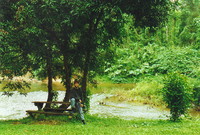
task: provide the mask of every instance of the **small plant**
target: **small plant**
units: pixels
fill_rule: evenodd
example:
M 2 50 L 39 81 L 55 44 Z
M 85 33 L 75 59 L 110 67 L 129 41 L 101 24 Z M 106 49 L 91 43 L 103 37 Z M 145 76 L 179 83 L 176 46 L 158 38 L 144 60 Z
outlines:
M 187 81 L 186 76 L 182 75 L 178 73 L 169 73 L 165 79 L 164 82 L 163 94 L 164 100 L 167 104 L 170 109 L 170 114 L 171 114 L 170 118 L 173 122 L 174 121 L 180 120 L 180 116 L 183 115 L 187 114 L 187 111 L 190 106 L 190 104 L 192 97 L 192 90 L 189 86 Z

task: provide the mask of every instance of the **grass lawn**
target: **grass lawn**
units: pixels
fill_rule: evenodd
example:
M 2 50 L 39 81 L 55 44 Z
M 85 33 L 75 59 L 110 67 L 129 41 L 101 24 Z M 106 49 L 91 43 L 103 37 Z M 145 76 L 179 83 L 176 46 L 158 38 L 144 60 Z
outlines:
M 124 120 L 116 118 L 100 118 L 96 116 L 86 115 L 87 124 L 83 125 L 78 121 L 74 119 L 70 120 L 60 116 L 55 117 L 51 116 L 47 117 L 41 116 L 34 120 L 30 118 L 25 118 L 21 120 L 0 121 L 0 135 L 68 135 L 123 135 L 140 135 L 144 134 L 151 135 L 200 135 L 200 119 L 198 118 L 183 120 L 180 122 L 173 122 L 166 120 L 154 120 L 140 119 L 136 118 L 135 120 Z

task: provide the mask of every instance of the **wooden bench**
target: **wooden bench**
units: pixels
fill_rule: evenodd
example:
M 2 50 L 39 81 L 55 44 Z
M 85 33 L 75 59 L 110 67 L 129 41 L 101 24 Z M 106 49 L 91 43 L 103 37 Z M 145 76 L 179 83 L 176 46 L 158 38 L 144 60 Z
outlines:
M 71 109 L 66 109 L 68 108 L 70 104 L 69 102 L 55 101 L 50 102 L 44 101 L 33 101 L 32 104 L 33 102 L 36 107 L 37 105 L 38 110 L 28 110 L 26 111 L 30 116 L 34 118 L 34 114 L 38 114 L 53 115 L 72 115 L 72 113 L 70 113 Z M 61 107 L 55 108 L 51 108 L 51 105 L 51 104 L 57 104 L 61 105 Z M 49 107 L 50 105 L 50 108 L 49 108 L 44 107 L 43 109 L 44 104 L 49 104 L 50 104 Z M 64 109 L 63 107 L 62 105 L 64 105 Z
M 74 114 L 67 112 L 49 112 L 34 110 L 27 110 L 26 112 L 33 118 L 35 118 L 35 115 L 33 114 L 39 114 L 52 115 L 65 115 L 70 116 Z

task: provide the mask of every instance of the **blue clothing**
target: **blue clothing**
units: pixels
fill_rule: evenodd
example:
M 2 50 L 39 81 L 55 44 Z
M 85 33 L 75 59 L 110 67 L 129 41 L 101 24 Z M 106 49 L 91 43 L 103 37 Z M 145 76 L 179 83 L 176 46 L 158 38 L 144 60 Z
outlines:
M 75 98 L 71 98 L 70 100 L 72 109 L 76 108 L 78 110 L 81 120 L 85 120 L 83 110 L 81 106 L 81 103 L 80 102 L 75 100 Z

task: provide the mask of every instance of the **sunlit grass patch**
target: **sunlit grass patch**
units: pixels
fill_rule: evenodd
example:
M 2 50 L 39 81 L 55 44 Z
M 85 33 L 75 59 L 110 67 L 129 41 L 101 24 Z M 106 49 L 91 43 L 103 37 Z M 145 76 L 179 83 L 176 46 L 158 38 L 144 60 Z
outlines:
M 89 86 L 90 92 L 91 90 L 92 94 L 99 93 L 112 93 L 118 90 L 127 91 L 134 88 L 135 87 L 135 83 L 119 84 L 104 82 L 99 82 L 101 83 L 97 84 L 97 87 L 92 87 L 92 85 Z
M 143 119 L 125 120 L 117 118 L 103 118 L 95 116 L 90 115 L 86 115 L 86 120 L 87 124 L 83 126 L 80 121 L 76 119 L 72 120 L 67 119 L 65 116 L 57 117 L 53 116 L 51 117 L 47 117 L 45 121 L 40 119 L 34 120 L 30 118 L 26 118 L 21 120 L 9 121 L 0 121 L 0 134 L 3 135 L 14 135 L 12 134 L 19 135 L 62 135 L 66 134 L 75 135 L 79 134 L 84 135 L 112 135 L 110 134 L 119 135 L 136 135 L 140 134 L 157 135 L 167 135 L 165 134 L 176 135 L 180 134 L 189 135 L 196 135 L 200 134 L 200 129 L 199 131 L 200 123 L 200 119 L 190 119 L 184 120 L 180 122 L 173 122 L 166 120 L 157 120 Z M 61 122 L 56 124 L 53 122 Z
M 140 103 L 149 104 L 156 106 L 160 106 L 163 105 L 161 89 L 163 88 L 163 86 L 162 84 L 155 81 L 151 81 L 147 82 L 146 81 L 142 82 L 139 82 L 133 85 L 134 87 L 122 88 L 119 87 L 114 89 L 110 89 L 109 93 L 115 96 L 113 96 L 107 99 L 107 101 L 111 101 L 120 102 L 124 101 L 131 102 L 136 102 Z

